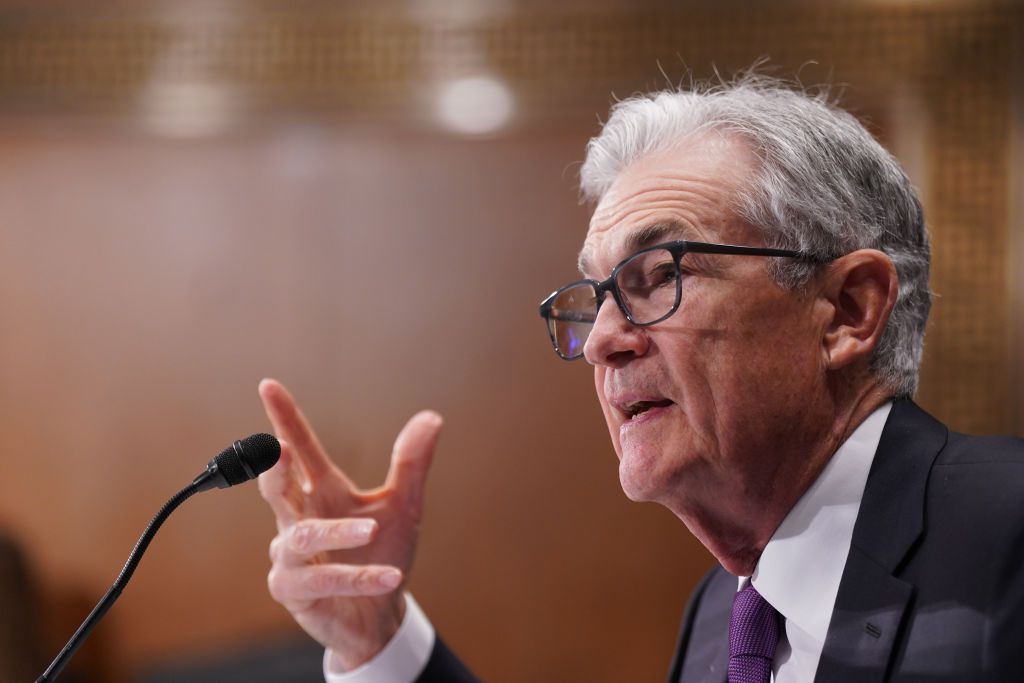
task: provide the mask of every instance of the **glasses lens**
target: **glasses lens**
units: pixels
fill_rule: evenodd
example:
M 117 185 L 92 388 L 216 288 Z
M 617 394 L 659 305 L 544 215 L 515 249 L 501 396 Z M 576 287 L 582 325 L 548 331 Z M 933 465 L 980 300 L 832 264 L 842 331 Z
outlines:
M 679 302 L 680 290 L 679 268 L 675 259 L 670 251 L 663 249 L 655 249 L 638 253 L 622 264 L 616 277 L 616 282 L 632 321 L 637 324 L 651 323 L 665 317 L 675 309 Z
M 555 294 L 547 319 L 550 333 L 558 354 L 566 359 L 579 358 L 583 353 L 583 348 L 596 319 L 597 313 L 596 291 L 591 283 L 578 283 L 567 286 Z

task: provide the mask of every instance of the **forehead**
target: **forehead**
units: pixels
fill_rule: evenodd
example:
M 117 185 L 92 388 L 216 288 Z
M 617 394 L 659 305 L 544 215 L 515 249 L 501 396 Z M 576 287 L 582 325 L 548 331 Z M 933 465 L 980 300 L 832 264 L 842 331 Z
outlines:
M 669 148 L 646 156 L 632 163 L 618 175 L 595 209 L 579 260 L 580 270 L 589 276 L 608 271 L 613 265 L 642 246 L 672 239 L 684 239 L 709 242 L 750 243 L 749 230 L 735 215 L 731 208 L 735 192 L 753 173 L 755 161 L 753 154 L 741 141 L 714 132 L 695 138 L 688 138 Z

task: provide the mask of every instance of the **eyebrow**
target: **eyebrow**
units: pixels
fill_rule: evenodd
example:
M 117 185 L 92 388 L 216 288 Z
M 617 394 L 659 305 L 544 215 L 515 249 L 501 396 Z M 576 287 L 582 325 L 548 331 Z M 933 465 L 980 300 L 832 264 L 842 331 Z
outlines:
M 632 254 L 646 247 L 675 239 L 683 239 L 692 234 L 692 230 L 686 226 L 676 221 L 663 221 L 644 226 L 628 235 L 625 242 L 625 250 L 627 255 Z M 589 273 L 591 265 L 585 251 L 580 252 L 578 260 L 578 268 L 581 274 Z

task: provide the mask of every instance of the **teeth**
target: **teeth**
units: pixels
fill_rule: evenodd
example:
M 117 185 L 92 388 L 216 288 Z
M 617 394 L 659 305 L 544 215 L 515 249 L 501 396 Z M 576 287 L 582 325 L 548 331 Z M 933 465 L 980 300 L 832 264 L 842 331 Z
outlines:
M 666 399 L 655 401 L 638 401 L 628 405 L 625 409 L 631 419 L 653 408 L 666 406 L 672 403 L 671 401 Z
M 650 408 L 653 403 L 645 401 L 641 401 L 630 405 L 628 409 L 631 418 L 634 417 Z

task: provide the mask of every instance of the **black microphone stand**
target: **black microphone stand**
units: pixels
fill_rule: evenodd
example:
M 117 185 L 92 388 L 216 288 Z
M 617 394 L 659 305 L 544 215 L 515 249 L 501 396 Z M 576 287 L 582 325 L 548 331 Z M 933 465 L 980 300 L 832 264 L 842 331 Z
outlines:
M 47 683 L 54 681 L 94 628 L 118 598 L 132 576 L 153 537 L 170 514 L 188 498 L 204 489 L 200 480 L 202 476 L 177 493 L 161 508 L 148 525 L 136 544 L 127 561 L 114 583 L 42 675 L 37 679 L 36 683 Z

